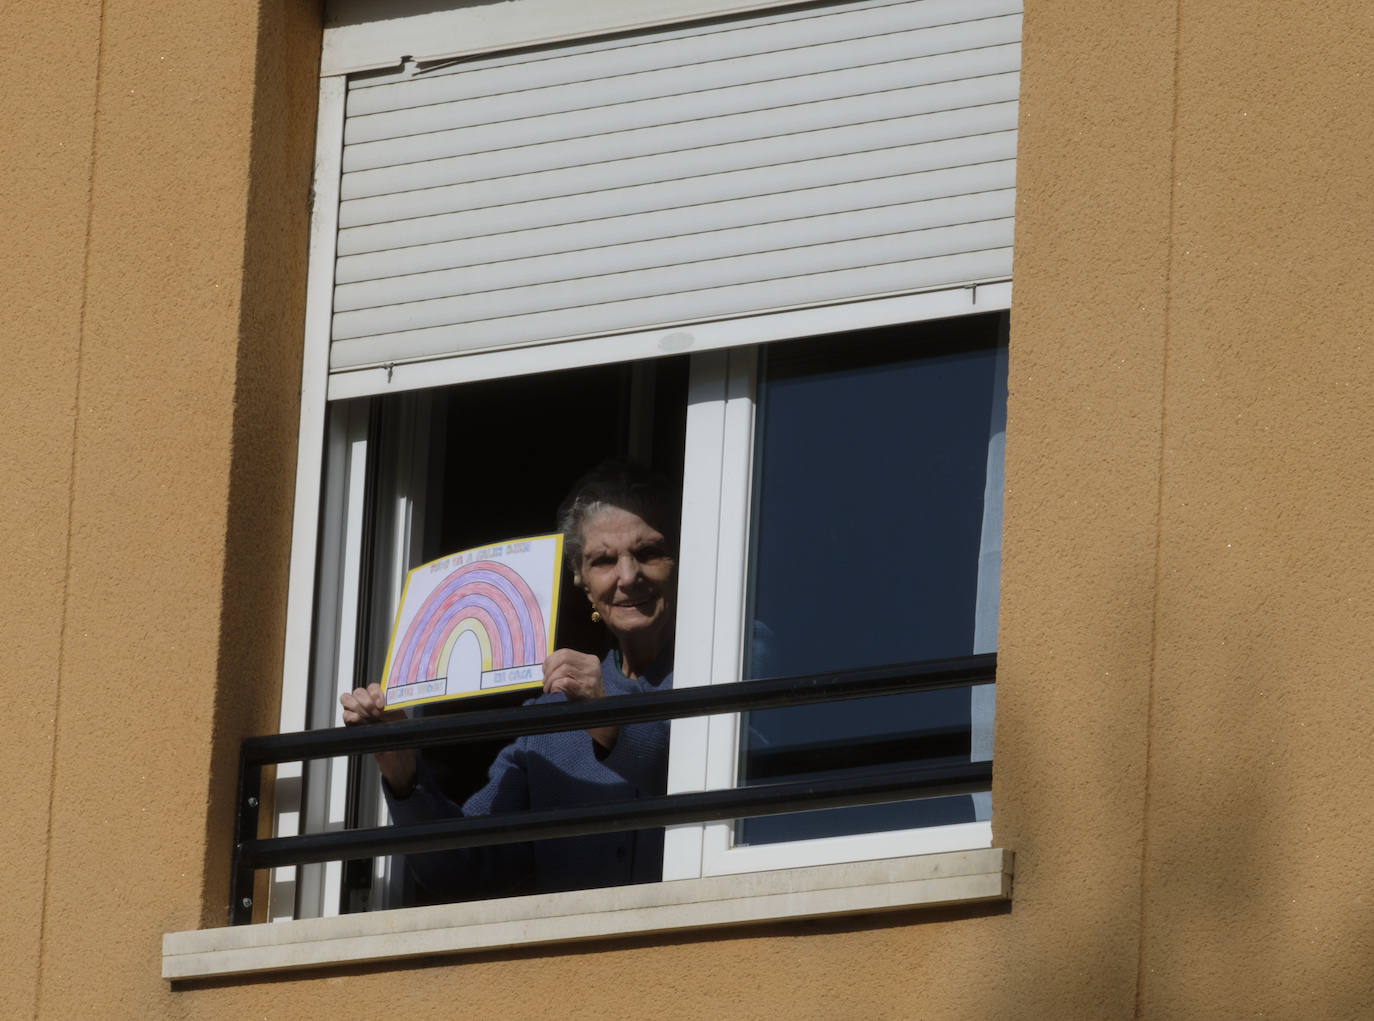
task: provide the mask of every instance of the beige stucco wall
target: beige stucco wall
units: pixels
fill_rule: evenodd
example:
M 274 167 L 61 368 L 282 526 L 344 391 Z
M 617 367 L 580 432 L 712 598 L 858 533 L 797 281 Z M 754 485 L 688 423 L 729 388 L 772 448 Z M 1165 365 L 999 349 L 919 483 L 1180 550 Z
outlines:
M 0 119 L 8 151 L 0 175 L 7 220 L 0 264 L 0 327 L 6 366 L 0 447 L 6 494 L 0 537 L 7 570 L 0 600 L 6 669 L 18 723 L 0 749 L 12 793 L 0 843 L 10 874 L 0 932 L 7 959 L 0 1009 L 4 1017 L 144 1017 L 186 1009 L 158 978 L 159 932 L 223 916 L 228 784 L 238 736 L 274 725 L 292 483 L 319 18 L 315 3 L 183 2 L 45 0 L 0 8 Z
M 1366 3 L 1282 3 L 1229 19 L 1211 3 L 1186 3 L 1181 18 L 1165 402 L 1161 532 L 1146 872 L 1143 1004 L 1155 1017 L 1190 1009 L 1281 1016 L 1368 1016 L 1374 989 L 1374 909 L 1359 877 L 1374 829 L 1371 809 L 1374 631 L 1374 276 L 1370 255 L 1374 210 L 1367 169 L 1374 161 L 1369 95 L 1374 76 L 1374 11 Z
M 9 973 L 0 985 L 0 1017 L 23 1017 L 33 1010 L 39 958 L 58 673 L 61 660 L 72 443 L 83 292 L 81 286 L 52 286 L 55 281 L 80 282 L 83 274 L 98 31 L 98 3 L 68 3 L 43 11 L 27 5 L 7 5 L 0 15 L 0 97 L 0 138 L 24 140 L 25 161 L 12 158 L 18 147 L 7 140 L 7 157 L 0 161 L 0 191 L 8 211 L 0 269 L 0 348 L 6 366 L 0 410 L 0 470 L 5 492 L 0 532 L 4 585 L 0 587 L 0 656 L 14 711 L 6 740 L 0 740 L 0 775 L 11 778 L 7 818 L 0 830 L 0 856 L 11 875 L 6 910 L 0 913 L 0 944 L 8 949 Z
M 0 591 L 0 619 L 20 723 L 0 762 L 19 783 L 0 843 L 13 874 L 0 944 L 17 948 L 0 996 L 4 1016 L 548 1016 L 861 1017 L 1362 1016 L 1374 990 L 1374 918 L 1358 872 L 1374 829 L 1369 806 L 1374 519 L 1371 305 L 1368 90 L 1374 75 L 1374 10 L 1353 2 L 1141 0 L 1113 5 L 1026 0 L 994 824 L 997 843 L 1018 854 L 1011 907 L 809 923 L 171 988 L 158 977 L 160 933 L 222 921 L 231 769 L 239 735 L 272 728 L 285 587 L 318 16 L 309 1 L 47 0 L 0 8 L 0 125 L 31 142 L 31 163 L 5 162 L 0 184 L 14 211 L 0 268 L 0 331 L 8 364 L 0 462 L 8 488 L 0 535 L 12 582 Z

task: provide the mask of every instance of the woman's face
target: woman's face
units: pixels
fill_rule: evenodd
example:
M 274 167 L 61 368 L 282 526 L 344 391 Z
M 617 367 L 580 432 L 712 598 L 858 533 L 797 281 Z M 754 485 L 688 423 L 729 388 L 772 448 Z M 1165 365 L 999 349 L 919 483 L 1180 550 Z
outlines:
M 618 640 L 650 648 L 655 655 L 671 631 L 675 610 L 676 562 L 664 535 L 632 511 L 616 507 L 604 507 L 582 521 L 583 549 L 581 563 L 581 581 L 592 605 Z

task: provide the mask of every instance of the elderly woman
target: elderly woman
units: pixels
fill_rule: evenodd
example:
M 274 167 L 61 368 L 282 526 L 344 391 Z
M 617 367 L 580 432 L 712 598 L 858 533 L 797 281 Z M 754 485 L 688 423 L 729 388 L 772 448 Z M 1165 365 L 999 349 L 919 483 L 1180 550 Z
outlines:
M 603 660 L 568 648 L 555 650 L 543 664 L 544 693 L 531 702 L 574 701 L 671 688 L 676 585 L 677 499 L 665 480 L 622 464 L 605 463 L 582 478 L 558 510 L 569 568 L 591 604 L 591 617 L 608 628 L 615 646 Z M 415 751 L 377 753 L 392 817 L 401 824 L 616 801 L 665 791 L 668 723 L 656 722 L 521 737 L 503 748 L 491 766 L 487 783 L 460 806 L 440 792 Z M 525 844 L 409 855 L 408 864 L 418 883 L 436 899 L 578 889 L 661 879 L 662 829 L 546 840 Z M 345 725 L 369 724 L 404 715 L 384 710 L 378 684 L 341 695 Z

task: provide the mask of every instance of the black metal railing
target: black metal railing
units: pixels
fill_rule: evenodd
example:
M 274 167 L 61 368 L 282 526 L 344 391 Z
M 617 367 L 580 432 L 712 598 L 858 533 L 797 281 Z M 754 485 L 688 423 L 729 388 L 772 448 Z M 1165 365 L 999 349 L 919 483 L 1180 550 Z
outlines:
M 238 784 L 238 808 L 230 892 L 230 924 L 251 922 L 254 872 L 262 868 L 496 844 L 980 792 L 991 788 L 992 763 L 983 762 L 842 771 L 833 776 L 643 798 L 622 802 L 475 818 L 447 819 L 416 825 L 369 828 L 288 837 L 256 838 L 262 768 L 270 764 L 404 748 L 422 748 L 543 733 L 961 687 L 995 680 L 995 653 L 954 659 L 619 696 L 587 702 L 521 706 L 402 721 L 380 726 L 334 729 L 249 738 L 242 743 Z

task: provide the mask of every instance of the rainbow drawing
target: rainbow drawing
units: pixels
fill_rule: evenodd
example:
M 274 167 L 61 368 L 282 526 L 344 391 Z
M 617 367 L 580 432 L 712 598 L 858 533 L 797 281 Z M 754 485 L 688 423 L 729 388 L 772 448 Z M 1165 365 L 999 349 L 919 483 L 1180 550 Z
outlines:
M 556 610 L 558 566 L 561 559 L 561 535 L 518 540 L 453 555 L 415 569 L 408 578 L 389 653 L 383 683 L 388 706 L 417 703 L 542 682 L 540 667 L 552 650 L 552 622 Z

